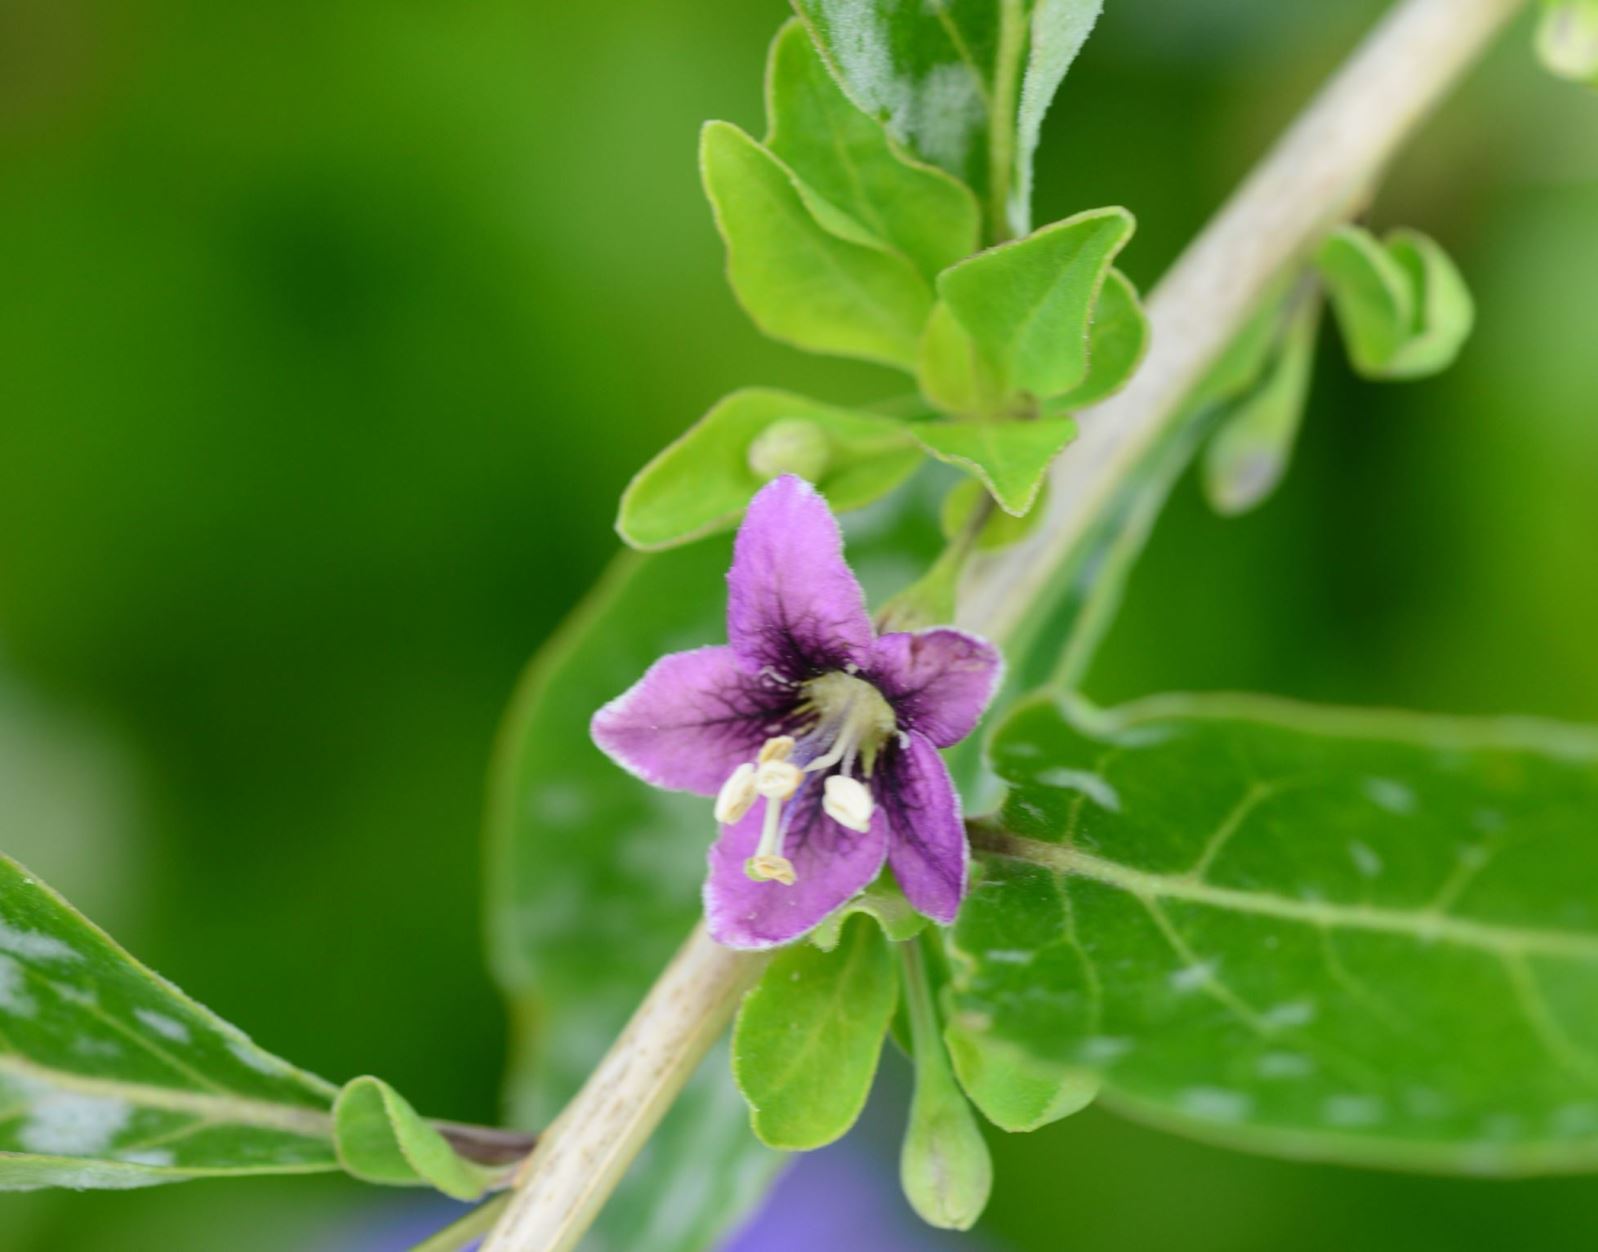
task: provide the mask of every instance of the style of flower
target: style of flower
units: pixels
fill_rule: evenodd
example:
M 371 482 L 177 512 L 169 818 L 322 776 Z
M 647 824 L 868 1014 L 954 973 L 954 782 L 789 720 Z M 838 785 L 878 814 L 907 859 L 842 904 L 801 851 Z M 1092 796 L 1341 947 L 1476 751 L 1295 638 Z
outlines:
M 619 764 L 652 785 L 712 796 L 720 834 L 711 849 L 704 898 L 709 933 L 726 946 L 755 949 L 784 944 L 806 933 L 871 883 L 887 863 L 911 906 L 936 922 L 951 923 L 967 888 L 969 856 L 958 797 L 939 751 L 968 736 L 992 696 L 1003 666 L 998 651 L 983 639 L 949 628 L 876 635 L 858 583 L 843 557 L 841 531 L 821 496 L 806 481 L 790 475 L 773 480 L 754 497 L 737 537 L 728 582 L 728 643 L 669 655 L 592 718 L 592 739 Z

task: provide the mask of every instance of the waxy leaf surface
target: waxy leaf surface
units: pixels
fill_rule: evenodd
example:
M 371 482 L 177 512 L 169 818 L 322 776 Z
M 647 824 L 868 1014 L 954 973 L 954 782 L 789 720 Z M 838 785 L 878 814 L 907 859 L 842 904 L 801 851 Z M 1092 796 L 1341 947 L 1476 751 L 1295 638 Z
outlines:
M 998 822 L 977 831 L 983 874 L 954 932 L 950 1028 L 967 1048 L 988 1048 L 1100 1085 L 1104 1099 L 1140 1118 L 1215 1142 L 1276 1153 L 1390 1166 L 1496 1174 L 1598 1166 L 1598 787 L 1598 732 L 1529 722 L 1481 722 L 1306 707 L 1251 697 L 1163 697 L 1108 714 L 1040 699 L 1019 707 L 993 743 L 994 766 L 1012 787 Z

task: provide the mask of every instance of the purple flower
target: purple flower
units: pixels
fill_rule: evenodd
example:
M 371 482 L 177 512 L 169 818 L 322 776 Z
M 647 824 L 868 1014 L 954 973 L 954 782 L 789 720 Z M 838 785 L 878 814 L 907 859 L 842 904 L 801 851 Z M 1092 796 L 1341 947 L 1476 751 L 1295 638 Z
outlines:
M 843 558 L 840 530 L 823 500 L 803 479 L 784 475 L 756 494 L 737 537 L 729 580 L 728 644 L 664 656 L 630 690 L 601 709 L 591 722 L 594 742 L 617 762 L 652 785 L 713 796 L 720 834 L 710 852 L 704 899 L 710 934 L 724 945 L 763 949 L 798 938 L 856 895 L 889 864 L 911 906 L 939 923 L 951 923 L 967 887 L 968 855 L 959 800 L 938 750 L 969 735 L 993 693 L 1003 664 L 991 643 L 949 628 L 876 636 L 858 583 Z

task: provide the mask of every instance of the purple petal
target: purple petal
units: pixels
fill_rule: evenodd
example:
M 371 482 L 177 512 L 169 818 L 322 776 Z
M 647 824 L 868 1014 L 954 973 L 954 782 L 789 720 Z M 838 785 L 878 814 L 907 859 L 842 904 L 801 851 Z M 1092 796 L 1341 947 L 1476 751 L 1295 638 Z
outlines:
M 913 732 L 887 756 L 874 781 L 875 799 L 890 826 L 888 861 L 908 901 L 919 912 L 945 925 L 952 922 L 967 888 L 969 855 L 959 800 L 943 760 L 929 740 Z
M 753 759 L 766 738 L 784 729 L 795 702 L 794 690 L 771 678 L 748 673 L 729 646 L 717 645 L 669 655 L 658 660 L 634 686 L 595 713 L 590 727 L 593 741 L 616 762 L 645 781 L 661 787 L 714 796 L 738 764 Z
M 808 482 L 786 474 L 761 489 L 752 500 L 738 534 L 729 576 L 728 633 L 730 643 L 751 670 L 771 669 L 789 679 L 802 680 L 852 664 L 865 665 L 874 635 L 860 586 L 843 558 L 841 532 L 825 501 Z
M 880 873 L 888 843 L 888 827 L 879 813 L 866 834 L 842 828 L 821 811 L 822 780 L 812 775 L 790 802 L 783 851 L 794 867 L 797 881 L 787 886 L 773 881 L 753 882 L 743 868 L 759 842 L 764 806 L 758 803 L 739 823 L 724 828 L 709 853 L 710 872 L 703 892 L 709 934 L 718 942 L 734 948 L 759 949 L 786 943 L 803 935 L 861 891 Z
M 868 671 L 871 680 L 894 708 L 901 727 L 924 735 L 937 747 L 948 747 L 970 734 L 992 696 L 1004 669 L 1001 656 L 995 646 L 978 637 L 945 627 L 918 632 L 886 634 L 876 641 Z

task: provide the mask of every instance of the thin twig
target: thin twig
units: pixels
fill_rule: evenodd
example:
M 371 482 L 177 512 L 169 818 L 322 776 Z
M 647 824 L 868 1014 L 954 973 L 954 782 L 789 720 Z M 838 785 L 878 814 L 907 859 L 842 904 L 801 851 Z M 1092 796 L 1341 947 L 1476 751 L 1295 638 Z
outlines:
M 1180 412 L 1186 395 L 1243 324 L 1274 278 L 1366 194 L 1395 149 L 1525 0 L 1403 0 L 1372 34 L 1159 284 L 1148 303 L 1154 338 L 1149 356 L 1127 390 L 1084 415 L 1082 435 L 1055 464 L 1046 515 L 1028 539 L 998 553 L 975 558 L 961 597 L 961 624 L 1002 642 L 1044 593 L 1111 495 Z M 697 929 L 582 1090 L 544 1137 L 519 1174 L 511 1206 L 487 1243 L 485 1252 L 562 1252 L 573 1247 L 764 964 L 760 956 L 721 949 Z
M 610 1050 L 565 1110 L 540 1136 L 537 1146 L 516 1177 L 512 1202 L 484 1246 L 484 1252 L 561 1252 L 574 1247 L 706 1052 L 726 1028 L 740 1000 L 768 963 L 766 953 L 735 951 L 714 943 L 700 924 L 677 953 Z

